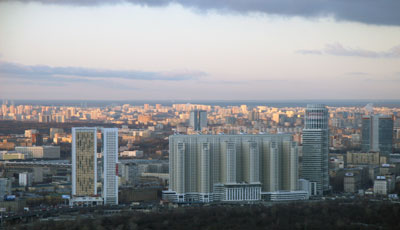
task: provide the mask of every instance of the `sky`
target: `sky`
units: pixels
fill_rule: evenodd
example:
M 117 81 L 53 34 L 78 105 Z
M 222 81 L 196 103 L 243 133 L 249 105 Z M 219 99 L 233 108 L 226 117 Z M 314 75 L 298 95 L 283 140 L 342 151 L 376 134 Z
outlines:
M 269 100 L 320 99 L 400 99 L 400 4 L 398 0 L 377 1 L 373 0 L 208 0 L 80 0 L 66 0 L 8 1 L 0 0 L 0 98 L 44 100 L 48 99 L 109 100 Z

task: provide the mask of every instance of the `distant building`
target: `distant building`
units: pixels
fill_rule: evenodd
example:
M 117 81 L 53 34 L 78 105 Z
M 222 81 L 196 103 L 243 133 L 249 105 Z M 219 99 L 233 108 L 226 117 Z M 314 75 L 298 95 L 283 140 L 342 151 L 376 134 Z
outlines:
M 388 193 L 388 182 L 384 176 L 378 176 L 374 181 L 374 185 L 373 190 L 375 195 L 387 195 Z
M 82 127 L 77 128 L 72 128 L 72 196 L 93 196 L 97 195 L 97 134 L 97 128 Z
M 393 191 L 395 186 L 395 179 L 394 175 L 388 175 L 384 176 L 377 176 L 375 180 L 374 181 L 374 185 L 373 190 L 375 195 L 387 195 Z
M 34 129 L 28 129 L 30 130 L 25 130 L 24 135 L 25 137 L 30 138 L 32 137 L 32 133 L 33 134 L 39 133 L 38 130 Z
M 127 162 L 129 163 L 119 163 L 118 166 L 119 175 L 120 175 L 122 180 L 122 184 L 126 185 L 130 185 L 135 186 L 138 184 L 140 175 L 139 172 L 138 166 L 137 164 L 132 162 Z
M 380 153 L 378 152 L 369 152 L 365 153 L 353 152 L 347 152 L 346 158 L 347 160 L 347 164 L 350 165 L 379 165 L 380 163 Z
M 0 149 L 9 150 L 13 150 L 15 147 L 15 143 L 13 142 L 7 142 L 9 141 L 5 139 L 4 138 L 2 142 L 0 142 Z
M 299 179 L 298 182 L 298 189 L 301 191 L 306 191 L 309 196 L 313 196 L 317 195 L 317 191 L 316 182 L 309 182 L 308 180 L 304 179 Z
M 118 205 L 118 170 L 117 166 L 118 156 L 118 128 L 102 128 L 103 136 L 103 170 L 104 174 L 103 175 L 103 190 L 102 194 L 104 201 L 104 205 Z
M 60 146 L 33 146 L 31 147 L 15 147 L 15 151 L 21 153 L 25 154 L 27 156 L 24 158 L 46 158 L 59 159 L 60 157 Z
M 7 151 L 0 151 L 0 160 L 24 160 L 26 156 L 25 154 L 16 152 L 14 150 L 13 152 Z
M 207 127 L 207 111 L 203 110 L 193 110 L 190 112 L 190 116 L 189 125 L 190 127 L 197 131 L 201 131 L 202 129 Z
M 364 116 L 362 119 L 362 144 L 361 142 L 362 151 L 367 152 L 371 151 L 380 152 L 384 156 L 388 156 L 393 153 L 393 117 L 385 115 L 372 115 L 368 116 Z
M 0 178 L 0 198 L 2 198 L 6 195 L 10 195 L 11 193 L 11 180 L 8 178 Z
M 271 193 L 283 191 L 298 191 L 298 149 L 296 143 L 292 141 L 291 135 L 285 134 L 274 135 L 269 134 L 261 135 L 174 135 L 169 137 L 170 155 L 170 181 L 169 190 L 163 193 L 164 198 L 176 202 L 205 202 L 222 201 L 226 202 L 245 201 L 255 201 L 270 197 Z
M 359 173 L 346 173 L 344 177 L 344 192 L 349 193 L 356 193 L 361 187 L 361 178 Z
M 138 117 L 138 121 L 141 123 L 147 123 L 151 121 L 152 121 L 152 116 L 150 115 L 139 115 Z
M 31 139 L 33 145 L 39 146 L 43 145 L 43 135 L 39 133 L 34 133 L 36 134 L 32 134 Z
M 60 128 L 50 128 L 50 138 L 54 138 L 56 134 L 64 134 L 64 129 Z
M 39 122 L 42 123 L 48 123 L 52 122 L 52 117 L 51 115 L 43 114 L 39 114 Z
M 143 157 L 143 153 L 144 155 L 143 151 L 137 150 L 133 150 L 135 151 L 124 151 L 120 153 L 120 156 L 123 157 Z
M 258 111 L 254 110 L 250 112 L 249 115 L 249 120 L 252 121 L 256 121 L 260 119 L 260 115 Z
M 19 173 L 19 185 L 22 186 L 31 186 L 33 181 L 33 174 L 28 172 L 22 172 L 24 173 Z
M 305 126 L 303 130 L 303 136 L 302 140 L 303 146 L 302 173 L 302 177 L 311 182 L 316 182 L 317 188 L 317 194 L 320 195 L 329 190 L 328 158 L 329 140 L 328 115 L 328 109 L 324 105 L 318 104 L 308 104 L 305 113 Z

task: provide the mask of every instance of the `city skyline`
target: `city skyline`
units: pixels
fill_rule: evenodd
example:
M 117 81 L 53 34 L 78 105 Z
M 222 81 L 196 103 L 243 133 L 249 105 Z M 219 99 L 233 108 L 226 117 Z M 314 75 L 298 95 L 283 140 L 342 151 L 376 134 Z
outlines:
M 400 0 L 58 0 L 0 0 L 0 229 L 180 229 L 186 227 L 196 229 L 347 229 L 368 228 L 395 229 L 400 219 L 400 89 Z
M 108 1 L 61 1 L 50 3 L 46 1 L 1 1 L 0 6 L 0 74 L 0 98 L 28 99 L 130 100 L 134 99 L 163 100 L 224 100 L 329 99 L 400 99 L 398 88 L 400 80 L 399 19 L 396 10 L 400 4 L 394 0 L 384 3 L 372 1 L 357 2 L 331 1 L 322 5 L 316 1 L 301 1 L 293 7 L 286 1 L 254 1 L 250 2 L 234 1 L 217 3 L 206 1 L 152 1 L 148 4 L 136 1 L 119 1 L 115 4 Z

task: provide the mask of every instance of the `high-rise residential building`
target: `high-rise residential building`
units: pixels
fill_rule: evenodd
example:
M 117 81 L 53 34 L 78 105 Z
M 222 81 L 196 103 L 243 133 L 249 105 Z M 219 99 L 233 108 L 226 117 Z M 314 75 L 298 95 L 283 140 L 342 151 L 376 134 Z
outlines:
M 201 129 L 207 127 L 207 111 L 203 110 L 192 110 L 190 113 L 190 115 L 189 126 L 193 128 L 193 129 L 197 131 L 201 131 Z
M 316 183 L 316 191 L 313 191 L 313 194 L 320 195 L 329 190 L 329 180 L 328 161 L 329 139 L 328 114 L 328 110 L 325 105 L 317 104 L 308 104 L 305 113 L 305 125 L 303 131 L 303 135 L 302 139 L 303 147 L 302 170 L 302 177 L 312 183 Z
M 371 151 L 378 152 L 383 156 L 388 156 L 393 153 L 393 117 L 386 115 L 371 115 L 362 117 L 362 144 L 361 142 L 362 151 L 367 152 Z
M 102 194 L 104 201 L 104 205 L 118 205 L 118 170 L 117 166 L 118 156 L 118 128 L 102 128 L 103 136 L 103 190 Z
M 97 195 L 97 129 L 90 127 L 77 127 L 72 129 L 72 196 L 93 196 Z
M 175 202 L 201 202 L 224 201 L 257 201 L 274 194 L 279 194 L 280 191 L 293 191 L 298 190 L 298 152 L 297 144 L 292 141 L 292 136 L 288 134 L 261 134 L 259 135 L 174 135 L 169 137 L 170 155 L 169 171 L 170 175 L 169 190 L 162 193 L 164 198 Z M 285 193 L 286 199 L 306 199 L 306 192 L 292 193 Z

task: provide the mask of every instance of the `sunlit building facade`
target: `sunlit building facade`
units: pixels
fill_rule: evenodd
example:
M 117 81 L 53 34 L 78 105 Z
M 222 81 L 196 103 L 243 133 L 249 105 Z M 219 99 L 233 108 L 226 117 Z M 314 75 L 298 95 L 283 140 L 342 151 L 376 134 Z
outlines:
M 97 129 L 89 127 L 77 127 L 72 129 L 72 196 L 97 196 L 97 137 Z
M 163 193 L 164 198 L 176 202 L 204 202 L 221 201 L 225 202 L 236 201 L 258 201 L 271 192 L 288 191 L 297 191 L 298 173 L 298 148 L 296 143 L 292 141 L 292 136 L 288 134 L 261 134 L 259 135 L 174 135 L 169 137 L 170 155 L 170 181 L 169 190 Z

